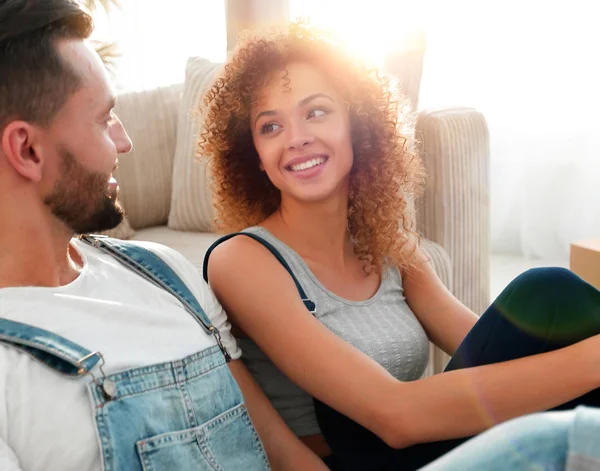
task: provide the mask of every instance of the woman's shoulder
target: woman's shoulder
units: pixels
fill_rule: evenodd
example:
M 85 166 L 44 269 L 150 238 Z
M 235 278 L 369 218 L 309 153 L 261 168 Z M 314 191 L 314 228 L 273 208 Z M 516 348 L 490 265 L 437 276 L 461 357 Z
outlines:
M 268 232 L 260 226 L 252 226 L 241 231 L 235 235 L 231 234 L 227 236 L 214 248 L 210 254 L 210 259 L 209 270 L 214 272 L 213 268 L 219 271 L 223 269 L 246 268 L 249 266 L 262 264 L 266 258 L 272 257 L 267 249 L 261 241 L 255 239 L 252 235 L 257 236 L 261 239 L 269 241 Z
M 215 252 L 233 251 L 238 253 L 248 249 L 264 254 L 278 252 L 289 252 L 291 249 L 266 228 L 262 226 L 256 225 L 244 229 L 238 232 L 224 236 L 219 243 L 213 250 Z

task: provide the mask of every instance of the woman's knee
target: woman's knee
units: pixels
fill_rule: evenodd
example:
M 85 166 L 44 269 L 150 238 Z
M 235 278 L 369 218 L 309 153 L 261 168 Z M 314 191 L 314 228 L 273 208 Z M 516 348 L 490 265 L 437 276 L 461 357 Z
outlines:
M 550 342 L 571 343 L 597 333 L 600 329 L 600 293 L 568 269 L 556 267 L 530 269 L 523 273 L 512 281 L 493 304 L 504 318 L 520 328 L 539 337 L 546 337 Z
M 529 269 L 518 276 L 509 284 L 507 288 L 512 290 L 517 289 L 529 292 L 530 293 L 540 291 L 546 294 L 554 288 L 560 287 L 563 289 L 568 285 L 581 283 L 582 281 L 579 277 L 569 270 L 562 267 L 541 267 Z
M 588 287 L 584 281 L 568 269 L 560 267 L 543 267 L 530 269 L 517 276 L 503 291 L 498 298 L 496 302 L 514 307 L 537 306 L 556 306 L 557 301 L 572 299 L 572 296 Z

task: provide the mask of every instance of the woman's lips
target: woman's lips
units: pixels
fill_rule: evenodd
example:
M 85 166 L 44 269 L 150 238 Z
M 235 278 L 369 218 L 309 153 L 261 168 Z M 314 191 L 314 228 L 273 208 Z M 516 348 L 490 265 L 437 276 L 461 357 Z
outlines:
M 329 160 L 329 156 L 322 154 L 314 154 L 302 159 L 297 159 L 286 167 L 286 168 L 294 177 L 302 179 L 310 179 L 315 177 L 321 173 Z M 301 168 L 304 166 L 309 166 L 306 168 Z

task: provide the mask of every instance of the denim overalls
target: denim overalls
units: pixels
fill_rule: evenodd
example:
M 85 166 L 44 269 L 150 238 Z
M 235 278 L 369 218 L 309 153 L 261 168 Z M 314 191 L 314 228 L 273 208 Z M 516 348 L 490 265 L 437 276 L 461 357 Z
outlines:
M 92 352 L 48 331 L 6 319 L 0 319 L 0 341 L 26 351 L 69 380 L 85 381 L 84 376 L 89 375 L 93 378 L 88 387 L 102 458 L 104 471 L 223 470 L 270 470 L 263 446 L 252 424 L 240 390 L 228 368 L 229 355 L 222 344 L 218 330 L 214 327 L 191 292 L 170 267 L 155 254 L 134 244 L 99 236 L 83 236 L 82 240 L 108 253 L 149 281 L 173 294 L 206 332 L 217 340 L 217 345 L 179 360 L 132 369 L 106 376 L 101 368 L 104 362 L 101 352 Z

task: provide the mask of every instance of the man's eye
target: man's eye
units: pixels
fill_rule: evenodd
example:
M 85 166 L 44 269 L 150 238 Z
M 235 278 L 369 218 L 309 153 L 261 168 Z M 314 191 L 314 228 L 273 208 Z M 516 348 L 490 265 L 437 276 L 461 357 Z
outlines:
M 272 123 L 265 123 L 265 124 L 261 126 L 261 134 L 268 134 L 274 132 L 282 127 L 276 123 L 270 122 Z
M 103 124 L 108 127 L 109 126 L 113 124 L 115 120 L 115 116 L 111 110 L 111 113 L 103 120 Z

